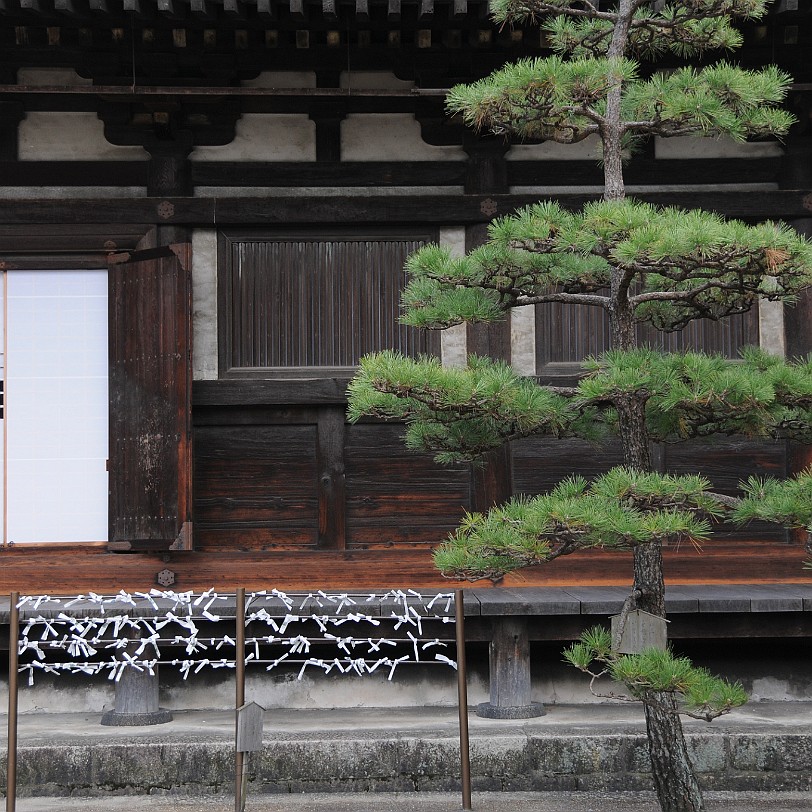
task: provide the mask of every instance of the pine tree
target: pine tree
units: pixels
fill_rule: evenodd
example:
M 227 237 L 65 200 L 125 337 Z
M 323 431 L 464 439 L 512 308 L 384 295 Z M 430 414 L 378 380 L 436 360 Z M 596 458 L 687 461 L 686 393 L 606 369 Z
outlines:
M 446 107 L 478 130 L 520 139 L 545 139 L 570 144 L 594 135 L 601 139 L 604 197 L 573 213 L 554 202 L 542 202 L 491 223 L 488 242 L 461 258 L 436 245 L 423 248 L 408 259 L 410 278 L 403 300 L 406 323 L 436 330 L 464 322 L 493 322 L 514 307 L 553 302 L 601 308 L 611 327 L 612 350 L 586 362 L 582 380 L 574 387 L 544 387 L 489 359 L 471 357 L 466 368 L 444 368 L 434 359 L 411 360 L 389 352 L 366 357 L 350 388 L 350 419 L 366 415 L 406 421 L 409 446 L 434 452 L 440 463 L 475 458 L 511 440 L 530 436 L 595 437 L 605 432 L 620 437 L 625 465 L 591 482 L 571 478 L 541 497 L 513 500 L 486 513 L 467 516 L 455 534 L 435 551 L 435 563 L 447 575 L 470 579 L 491 577 L 591 547 L 633 551 L 633 586 L 628 605 L 665 617 L 662 544 L 706 539 L 720 518 L 743 522 L 760 517 L 812 530 L 812 470 L 786 481 L 750 480 L 739 498 L 721 496 L 700 476 L 674 476 L 653 472 L 649 445 L 722 433 L 809 440 L 812 436 L 812 357 L 788 362 L 752 348 L 737 363 L 701 353 L 665 354 L 638 344 L 637 325 L 644 322 L 664 331 L 679 330 L 698 317 L 717 320 L 750 310 L 760 298 L 787 302 L 812 283 L 812 246 L 783 224 L 750 225 L 703 212 L 654 207 L 625 197 L 622 161 L 649 136 L 723 136 L 738 140 L 785 134 L 793 118 L 780 108 L 791 79 L 775 68 L 749 72 L 724 61 L 648 75 L 644 63 L 668 54 L 682 58 L 738 47 L 741 38 L 733 22 L 764 15 L 766 0 L 692 0 L 670 3 L 622 0 L 613 8 L 586 0 L 494 0 L 495 21 L 509 25 L 540 21 L 555 55 L 511 64 L 479 82 L 451 90 Z M 594 630 L 566 653 L 573 664 L 594 676 L 605 671 L 644 703 L 654 783 L 663 812 L 697 812 L 705 808 L 684 740 L 679 714 L 685 710 L 708 719 L 743 701 L 742 692 L 665 651 L 620 657 L 606 635 Z

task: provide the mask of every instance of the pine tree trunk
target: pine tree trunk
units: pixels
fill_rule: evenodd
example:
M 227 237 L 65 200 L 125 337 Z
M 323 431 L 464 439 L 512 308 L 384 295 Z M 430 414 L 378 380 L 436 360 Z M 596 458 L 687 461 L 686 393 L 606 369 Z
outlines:
M 689 757 L 675 698 L 671 693 L 652 692 L 644 705 L 651 766 L 655 789 L 663 812 L 701 812 L 705 809 L 701 792 Z M 604 200 L 621 200 L 626 196 L 622 164 L 622 139 L 624 128 L 621 114 L 622 86 L 620 80 L 608 93 L 604 123 L 601 129 L 604 171 Z M 617 404 L 619 432 L 626 465 L 638 471 L 652 471 L 645 417 L 646 393 L 640 392 Z M 641 596 L 637 602 L 638 608 L 665 618 L 665 590 L 662 561 L 662 548 L 660 542 L 652 542 L 634 548 L 634 590 Z M 634 316 L 629 305 L 628 282 L 619 270 L 615 269 L 611 278 L 609 311 L 613 348 L 627 351 L 637 346 Z M 618 17 L 607 54 L 610 60 L 622 58 L 625 54 L 630 26 L 635 7 L 633 0 L 620 0 L 617 8 Z
M 705 808 L 701 791 L 689 756 L 675 699 L 671 693 L 651 692 L 644 706 L 651 767 L 655 789 L 662 812 L 702 812 Z M 638 471 L 652 471 L 646 422 L 646 393 L 640 392 L 616 404 L 618 412 L 618 427 L 626 465 Z M 665 617 L 665 587 L 663 573 L 662 546 L 658 540 L 635 547 L 633 552 L 635 592 L 640 595 L 637 604 L 638 608 L 661 617 Z M 637 345 L 634 325 L 625 290 L 613 280 L 613 306 L 610 311 L 613 341 L 615 348 L 629 349 Z
M 675 699 L 672 693 L 651 692 L 644 706 L 651 767 L 657 797 L 663 812 L 702 812 L 705 808 L 701 791 L 689 756 Z M 633 553 L 634 571 L 634 591 L 641 596 L 637 602 L 638 608 L 661 617 L 665 617 L 665 587 L 663 573 L 662 547 L 659 541 L 636 546 Z M 619 409 L 619 425 L 626 464 L 638 470 L 651 470 L 645 421 L 645 404 L 635 400 L 631 405 Z
M 688 755 L 681 722 L 673 694 L 653 692 L 645 706 L 646 725 L 652 775 L 658 800 L 663 812 L 703 812 L 705 808 L 701 791 Z

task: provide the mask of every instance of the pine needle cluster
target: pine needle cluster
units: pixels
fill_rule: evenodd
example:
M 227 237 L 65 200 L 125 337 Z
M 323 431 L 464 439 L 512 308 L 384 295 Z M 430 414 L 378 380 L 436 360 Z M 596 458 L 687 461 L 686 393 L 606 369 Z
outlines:
M 411 359 L 390 351 L 362 357 L 359 370 L 348 388 L 349 405 L 348 417 L 351 423 L 365 416 L 404 421 L 407 426 L 405 440 L 408 447 L 434 453 L 438 462 L 447 463 L 475 459 L 510 440 L 528 436 L 543 435 L 556 437 L 583 436 L 597 439 L 600 431 L 593 409 L 575 406 L 568 398 L 516 374 L 509 365 L 471 355 L 465 368 L 443 367 L 437 358 Z
M 756 519 L 778 522 L 787 527 L 806 529 L 807 533 L 812 534 L 812 466 L 785 480 L 770 478 L 750 477 L 742 486 L 744 495 L 733 513 L 733 519 L 741 524 Z
M 589 484 L 584 479 L 576 477 L 562 481 L 549 493 L 531 498 L 516 498 L 485 513 L 468 514 L 456 532 L 434 551 L 435 564 L 446 576 L 471 580 L 483 578 L 497 579 L 515 569 L 549 561 L 562 555 L 589 548 L 628 550 L 642 544 L 661 543 L 700 542 L 711 535 L 710 519 L 720 517 L 724 510 L 709 493 L 710 485 L 703 477 L 638 472 L 618 466 Z
M 411 278 L 403 297 L 404 322 L 415 326 L 441 328 L 464 322 L 491 322 L 500 319 L 511 307 L 550 302 L 590 305 L 608 310 L 613 302 L 608 288 L 613 272 L 621 276 L 621 291 L 627 296 L 632 319 L 666 331 L 678 330 L 697 318 L 719 319 L 749 310 L 759 298 L 788 300 L 812 283 L 812 245 L 784 224 L 768 223 L 752 226 L 707 212 L 656 207 L 640 201 L 625 199 L 589 203 L 579 212 L 568 212 L 555 202 L 544 201 L 492 222 L 487 243 L 464 257 L 453 257 L 448 250 L 432 244 L 411 255 L 406 266 Z
M 477 459 L 506 442 L 530 436 L 577 437 L 598 443 L 618 432 L 617 405 L 635 398 L 644 403 L 648 439 L 660 442 L 672 442 L 717 434 L 776 438 L 807 442 L 812 441 L 812 357 L 790 362 L 754 348 L 746 349 L 740 362 L 698 352 L 666 354 L 647 347 L 626 351 L 612 351 L 584 363 L 585 373 L 576 387 L 557 388 L 540 385 L 533 379 L 520 376 L 507 364 L 471 355 L 465 368 L 444 367 L 437 358 L 410 359 L 391 351 L 366 355 L 349 387 L 348 417 L 353 423 L 365 416 L 405 422 L 405 441 L 411 449 L 431 452 L 441 464 Z
M 601 627 L 595 627 L 584 632 L 579 640 L 563 652 L 565 661 L 592 677 L 593 684 L 604 675 L 625 686 L 629 694 L 625 697 L 608 694 L 608 698 L 637 700 L 657 706 L 661 704 L 663 695 L 674 696 L 679 712 L 688 716 L 709 721 L 746 703 L 747 695 L 740 683 L 727 681 L 712 674 L 705 668 L 694 666 L 688 658 L 675 656 L 672 651 L 650 648 L 638 654 L 620 654 L 612 650 L 611 632 Z

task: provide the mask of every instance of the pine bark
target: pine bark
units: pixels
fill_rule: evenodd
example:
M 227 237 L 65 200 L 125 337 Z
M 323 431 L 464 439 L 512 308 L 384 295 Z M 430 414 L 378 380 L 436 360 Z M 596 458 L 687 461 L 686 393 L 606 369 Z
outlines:
M 652 691 L 644 702 L 649 752 L 655 789 L 662 812 L 704 812 L 705 808 L 701 791 L 692 765 L 689 759 L 681 721 L 673 694 Z
M 704 800 L 688 752 L 676 700 L 672 693 L 648 692 L 644 699 L 645 716 L 650 760 L 654 786 L 662 812 L 705 812 Z M 620 108 L 623 89 L 619 81 L 608 93 L 605 121 L 601 129 L 604 166 L 604 200 L 621 200 L 626 196 L 622 165 L 622 139 L 624 128 Z M 638 471 L 652 471 L 645 415 L 645 404 L 649 393 L 640 391 L 617 403 L 619 433 L 626 465 Z M 661 544 L 657 540 L 634 548 L 634 591 L 638 596 L 637 608 L 665 618 L 665 590 Z M 629 305 L 629 283 L 620 270 L 615 268 L 611 277 L 609 313 L 613 348 L 628 351 L 638 345 L 634 315 Z M 633 0 L 620 0 L 617 21 L 607 56 L 611 59 L 621 58 L 625 53 L 630 23 L 634 12 Z

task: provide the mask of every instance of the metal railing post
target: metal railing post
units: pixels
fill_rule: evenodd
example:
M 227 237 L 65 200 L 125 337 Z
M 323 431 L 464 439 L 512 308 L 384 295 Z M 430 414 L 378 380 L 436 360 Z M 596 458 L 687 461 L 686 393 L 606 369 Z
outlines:
M 236 624 L 235 647 L 236 697 L 235 730 L 235 812 L 244 812 L 245 806 L 245 782 L 243 772 L 245 754 L 237 748 L 237 733 L 239 722 L 240 709 L 245 703 L 245 588 L 237 588 L 236 593 Z
M 8 672 L 8 726 L 7 751 L 6 812 L 15 812 L 16 804 L 17 752 L 18 712 L 18 670 L 19 648 L 19 593 L 11 592 L 10 598 L 9 643 Z
M 463 810 L 472 810 L 471 791 L 470 749 L 468 722 L 467 676 L 465 649 L 465 627 L 463 590 L 458 588 L 455 592 L 455 617 L 457 661 L 458 708 L 459 714 L 460 750 L 462 797 Z

